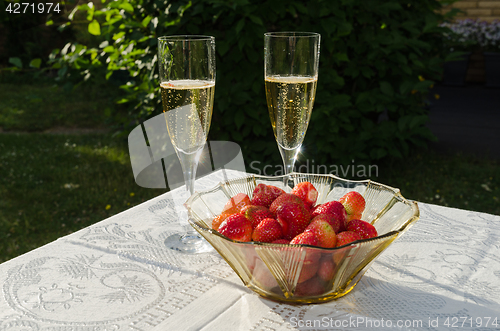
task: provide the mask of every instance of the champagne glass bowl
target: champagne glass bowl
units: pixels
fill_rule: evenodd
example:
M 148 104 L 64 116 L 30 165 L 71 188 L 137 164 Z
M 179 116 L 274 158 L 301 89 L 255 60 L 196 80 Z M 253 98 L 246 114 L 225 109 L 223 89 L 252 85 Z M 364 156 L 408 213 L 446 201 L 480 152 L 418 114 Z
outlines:
M 376 258 L 397 238 L 409 229 L 420 218 L 417 203 L 406 200 L 400 193 L 398 189 L 369 180 L 357 181 L 346 180 L 332 175 L 292 173 L 287 175 L 271 177 L 256 175 L 251 175 L 222 182 L 212 189 L 196 193 L 189 198 L 185 205 L 188 210 L 191 225 L 216 249 L 238 275 L 245 286 L 262 296 L 277 301 L 301 304 L 326 302 L 341 297 L 351 291 Z M 229 198 L 239 193 L 246 193 L 251 197 L 254 188 L 260 183 L 277 186 L 289 192 L 297 183 L 307 181 L 313 184 L 319 192 L 317 204 L 338 199 L 348 191 L 357 191 L 364 196 L 367 203 L 361 219 L 373 224 L 378 231 L 379 237 L 360 240 L 337 248 L 323 248 L 305 245 L 272 244 L 253 242 L 240 242 L 229 239 L 211 228 L 211 220 L 219 214 Z
M 285 173 L 292 172 L 309 124 L 316 93 L 320 50 L 320 35 L 316 33 L 304 32 L 269 32 L 264 35 L 264 69 L 266 96 L 270 119 L 276 141 L 283 160 Z

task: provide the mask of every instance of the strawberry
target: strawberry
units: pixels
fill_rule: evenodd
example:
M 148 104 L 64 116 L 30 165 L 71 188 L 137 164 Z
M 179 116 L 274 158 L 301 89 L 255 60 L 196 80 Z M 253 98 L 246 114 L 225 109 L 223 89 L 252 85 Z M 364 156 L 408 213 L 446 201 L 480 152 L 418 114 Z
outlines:
M 314 233 L 317 237 L 319 241 L 318 246 L 325 248 L 331 248 L 336 246 L 337 239 L 336 234 L 334 230 L 330 224 L 324 219 L 320 217 L 328 215 L 319 215 L 319 217 L 314 218 L 304 231 L 309 231 Z
M 255 269 L 256 261 L 261 258 L 259 258 L 255 250 L 253 249 L 245 249 L 247 250 L 242 250 L 242 251 L 244 255 L 246 265 L 251 273 Z
M 223 221 L 229 216 L 233 214 L 239 213 L 244 206 L 250 205 L 250 199 L 247 194 L 239 193 L 227 201 L 222 211 L 212 222 L 212 228 L 217 231 Z
M 292 202 L 292 203 L 296 203 L 301 205 L 304 206 L 304 205 L 301 199 L 297 196 L 293 194 L 289 193 L 284 193 L 275 199 L 270 206 L 269 209 L 272 213 L 276 214 L 278 207 L 279 207 L 284 204 Z
M 274 200 L 282 194 L 286 192 L 282 189 L 272 185 L 267 185 L 267 189 L 269 193 L 273 199 Z
M 319 266 L 319 261 L 317 260 L 315 261 L 304 261 L 298 280 L 298 283 L 302 283 L 315 276 L 318 270 Z
M 299 183 L 294 187 L 290 193 L 296 195 L 303 201 L 305 206 L 310 208 L 314 206 L 317 200 L 318 196 L 318 192 L 314 186 L 309 182 L 303 182 Z
M 325 254 L 320 260 L 319 262 L 319 266 L 317 274 L 320 279 L 326 282 L 327 282 L 331 281 L 334 275 L 335 275 L 336 267 L 330 254 Z
M 318 246 L 319 240 L 316 235 L 312 232 L 303 232 L 294 237 L 290 242 L 290 244 L 298 244 L 303 245 Z M 321 252 L 316 249 L 312 248 L 306 248 L 306 254 L 303 261 L 304 265 L 309 264 L 317 262 L 321 256 Z
M 310 213 L 305 208 L 302 203 L 295 203 L 286 203 L 281 205 L 277 208 L 276 213 L 277 220 L 281 223 L 287 223 L 284 227 L 286 229 L 284 232 L 284 238 L 290 240 L 296 236 L 304 231 L 310 222 Z
M 365 208 L 366 203 L 364 197 L 360 193 L 355 191 L 352 191 L 347 193 L 339 199 L 339 202 L 342 203 L 347 213 L 347 220 L 348 222 L 353 219 L 360 219 L 363 212 Z
M 312 232 L 303 232 L 294 237 L 290 242 L 290 244 L 298 244 L 314 246 L 318 246 L 319 241 L 316 235 Z
M 243 193 L 238 193 L 227 202 L 224 207 L 221 213 L 228 213 L 230 214 L 239 213 L 243 207 L 244 207 L 251 204 L 251 203 L 250 199 L 247 194 Z
M 339 218 L 334 216 L 331 214 L 320 214 L 312 218 L 311 223 L 316 220 L 323 220 L 329 223 L 329 224 L 332 228 L 336 234 L 346 230 L 345 226 L 345 222 Z
M 267 265 L 258 257 L 255 261 L 255 265 L 252 274 L 252 278 L 251 282 L 257 282 L 263 290 L 272 291 L 273 288 L 278 286 L 276 279 L 270 271 Z
M 345 227 L 344 223 L 346 222 L 347 213 L 343 205 L 338 201 L 330 201 L 317 206 L 312 212 L 312 216 L 313 218 L 321 214 L 328 214 L 334 217 L 340 225 L 338 231 L 336 229 L 336 233 L 344 231 Z
M 212 222 L 212 228 L 217 231 L 218 231 L 220 225 L 225 219 L 231 215 L 232 215 L 232 213 L 224 212 L 222 213 L 216 217 L 214 219 Z
M 358 233 L 351 231 L 346 231 L 339 233 L 337 236 L 337 242 L 336 247 L 339 247 L 350 243 L 357 240 L 361 240 L 362 238 Z
M 315 296 L 322 295 L 326 290 L 326 285 L 318 276 L 311 278 L 301 283 L 297 284 L 294 294 L 294 295 L 299 297 L 302 296 Z
M 271 204 L 277 197 L 286 192 L 281 189 L 275 186 L 270 185 L 266 185 L 260 182 L 254 189 L 251 201 L 252 205 L 263 206 L 269 208 Z
M 282 229 L 283 235 L 286 233 L 288 233 L 289 225 L 288 227 L 288 222 L 281 218 L 276 218 L 279 224 L 281 225 Z
M 348 223 L 347 228 L 348 231 L 352 231 L 358 233 L 363 239 L 374 238 L 372 237 L 377 237 L 378 235 L 377 231 L 373 225 L 365 221 L 364 221 L 357 219 L 353 219 Z
M 283 239 L 278 239 L 271 242 L 273 244 L 289 244 L 290 242 L 289 240 Z
M 265 218 L 256 226 L 252 234 L 252 241 L 264 242 L 269 243 L 282 238 L 283 236 L 281 225 L 278 222 L 278 221 L 272 218 Z
M 232 214 L 223 221 L 220 225 L 218 231 L 223 235 L 233 240 L 245 242 L 250 241 L 252 237 L 252 232 L 253 230 L 251 222 L 244 216 L 240 214 Z
M 242 208 L 240 213 L 250 220 L 254 229 L 263 219 L 268 218 L 274 218 L 274 216 L 269 210 L 269 209 L 263 206 L 248 205 Z
M 267 185 L 262 183 L 258 183 L 260 184 L 257 184 L 253 191 L 252 195 L 255 196 L 257 194 L 266 193 L 268 189 L 267 190 Z

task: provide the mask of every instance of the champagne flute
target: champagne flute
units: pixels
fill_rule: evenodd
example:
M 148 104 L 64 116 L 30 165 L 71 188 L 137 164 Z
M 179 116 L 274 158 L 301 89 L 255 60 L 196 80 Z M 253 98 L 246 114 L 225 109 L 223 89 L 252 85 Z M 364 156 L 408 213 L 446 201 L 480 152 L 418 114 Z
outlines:
M 273 130 L 284 165 L 284 173 L 288 174 L 293 171 L 294 165 L 303 142 L 308 126 L 315 98 L 317 82 L 320 47 L 320 35 L 316 33 L 302 32 L 271 32 L 265 34 L 264 43 L 265 69 L 264 67 L 266 96 L 270 118 Z
M 158 56 L 161 94 L 164 113 L 169 136 L 181 164 L 188 195 L 193 195 L 197 167 L 206 142 L 210 126 L 213 108 L 215 84 L 215 38 L 211 36 L 186 35 L 168 36 L 158 38 Z M 187 220 L 180 219 L 186 233 L 182 235 L 173 235 L 166 238 L 165 243 L 169 248 L 186 253 L 198 253 L 212 250 L 211 246 L 190 226 Z

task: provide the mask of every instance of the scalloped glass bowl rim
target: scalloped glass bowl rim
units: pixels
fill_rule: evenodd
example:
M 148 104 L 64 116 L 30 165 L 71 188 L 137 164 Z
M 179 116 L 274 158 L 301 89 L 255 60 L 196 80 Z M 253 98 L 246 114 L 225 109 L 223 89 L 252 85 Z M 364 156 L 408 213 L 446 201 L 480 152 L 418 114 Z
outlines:
M 383 187 L 391 191 L 404 203 L 412 207 L 413 211 L 413 215 L 399 228 L 373 238 L 363 239 L 352 242 L 345 245 L 331 248 L 327 248 L 302 244 L 275 244 L 251 241 L 245 242 L 233 240 L 206 226 L 203 226 L 192 220 L 191 215 L 188 220 L 192 227 L 201 229 L 201 230 L 217 236 L 231 242 L 240 244 L 264 246 L 269 247 L 308 247 L 330 251 L 354 245 L 361 242 L 368 242 L 373 240 L 390 236 L 403 232 L 406 227 L 410 225 L 418 219 L 420 215 L 420 211 L 416 202 L 411 202 L 402 196 L 399 189 L 391 186 L 367 179 L 363 180 L 352 180 L 346 179 L 330 174 L 322 174 L 300 173 L 294 172 L 287 175 L 273 176 L 266 176 L 255 174 L 250 174 L 247 176 L 234 178 L 219 182 L 216 186 L 210 189 L 194 193 L 186 202 L 184 205 L 191 213 L 190 204 L 201 193 L 209 193 L 218 189 L 222 186 L 227 185 L 231 182 L 237 180 L 254 178 L 254 182 L 259 179 L 285 179 L 286 177 L 299 176 L 315 176 L 330 177 L 336 180 L 353 183 L 367 184 L 372 183 Z

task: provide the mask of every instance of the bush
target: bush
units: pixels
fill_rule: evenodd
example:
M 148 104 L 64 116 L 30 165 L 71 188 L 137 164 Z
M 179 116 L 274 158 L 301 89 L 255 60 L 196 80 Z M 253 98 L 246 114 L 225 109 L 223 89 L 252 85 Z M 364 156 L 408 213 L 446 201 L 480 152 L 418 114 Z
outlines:
M 45 5 L 52 2 L 42 2 L 5 0 L 0 3 L 0 68 L 14 66 L 21 69 L 37 68 L 41 58 L 46 58 L 53 48 L 58 47 L 66 40 L 73 37 L 72 32 L 68 30 L 63 33 L 57 32 L 57 24 L 52 23 L 65 20 L 64 14 L 73 9 L 77 0 L 67 0 L 57 5 Z
M 263 34 L 268 31 L 313 31 L 321 34 L 320 68 L 316 101 L 308 131 L 304 143 L 304 153 L 318 164 L 362 162 L 371 162 L 388 156 L 403 157 L 408 154 L 412 146 L 423 146 L 434 137 L 425 125 L 428 119 L 428 110 L 424 104 L 430 88 L 441 76 L 443 63 L 446 53 L 442 46 L 442 33 L 447 29 L 439 26 L 444 18 L 440 13 L 442 3 L 437 0 L 410 0 L 403 2 L 395 0 L 344 0 L 340 1 L 322 0 L 301 1 L 297 0 L 206 0 L 200 1 L 118 0 L 105 3 L 101 9 L 97 9 L 90 3 L 79 6 L 78 10 L 86 13 L 89 33 L 100 37 L 100 44 L 94 47 L 70 42 L 61 50 L 54 50 L 50 58 L 50 64 L 59 69 L 61 78 L 70 76 L 87 79 L 93 76 L 120 82 L 126 96 L 117 102 L 127 105 L 126 111 L 115 112 L 114 119 L 125 133 L 146 119 L 161 112 L 156 56 L 158 36 L 178 34 L 208 34 L 216 37 L 217 61 L 217 79 L 215 103 L 210 139 L 235 141 L 242 147 L 246 160 L 259 161 L 263 164 L 281 164 L 269 119 L 265 98 L 263 70 Z

